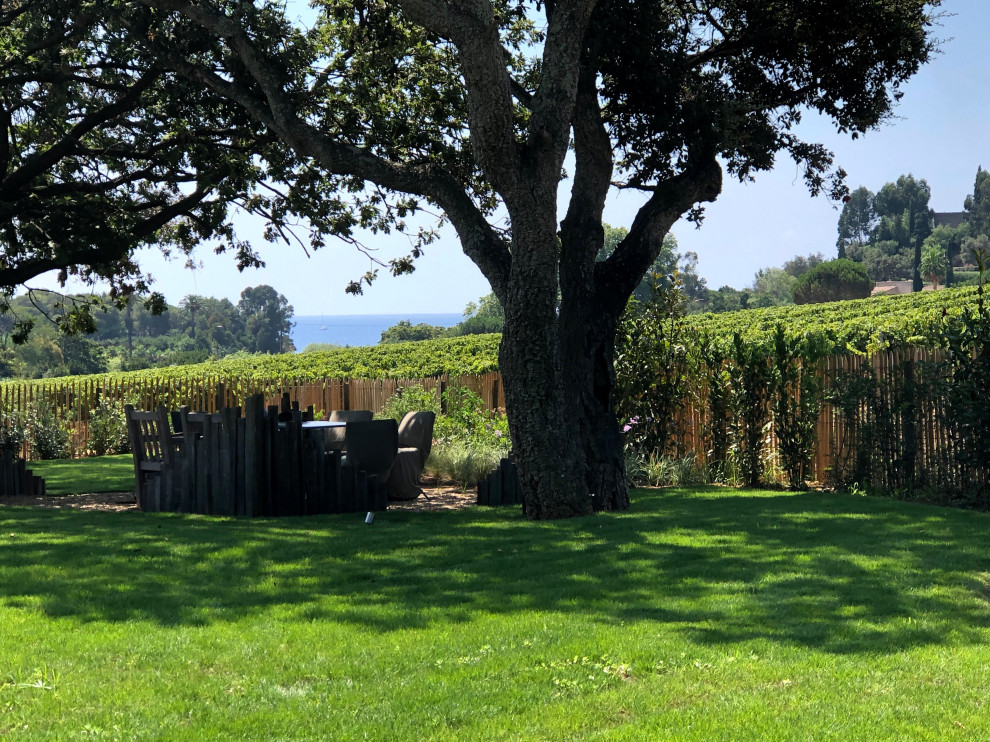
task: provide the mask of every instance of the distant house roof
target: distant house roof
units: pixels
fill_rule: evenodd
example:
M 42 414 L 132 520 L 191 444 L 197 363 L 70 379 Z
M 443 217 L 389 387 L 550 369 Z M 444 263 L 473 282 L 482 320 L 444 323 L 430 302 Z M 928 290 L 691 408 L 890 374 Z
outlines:
M 934 226 L 940 226 L 944 225 L 952 228 L 956 228 L 966 221 L 968 216 L 965 212 L 932 212 Z
M 908 294 L 912 293 L 913 285 L 913 281 L 909 280 L 905 281 L 877 281 L 871 293 L 871 296 L 884 295 L 895 295 Z M 931 285 L 927 284 L 922 287 L 922 291 L 929 291 L 934 289 Z
M 895 295 L 912 293 L 913 281 L 880 281 L 876 282 L 870 295 Z

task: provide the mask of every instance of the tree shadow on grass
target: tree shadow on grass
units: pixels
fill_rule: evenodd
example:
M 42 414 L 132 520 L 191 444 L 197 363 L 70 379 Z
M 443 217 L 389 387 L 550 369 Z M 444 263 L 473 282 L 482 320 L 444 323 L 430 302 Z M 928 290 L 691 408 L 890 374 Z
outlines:
M 869 498 L 713 490 L 637 492 L 631 512 L 545 523 L 528 522 L 515 510 L 475 509 L 440 513 L 386 512 L 370 527 L 358 516 L 263 520 L 218 519 L 190 516 L 0 509 L 0 602 L 84 621 L 150 621 L 165 625 L 203 625 L 273 612 L 280 620 L 345 621 L 378 632 L 471 620 L 480 615 L 545 611 L 580 614 L 600 623 L 657 621 L 699 643 L 725 644 L 764 639 L 839 653 L 896 651 L 927 644 L 985 642 L 990 619 L 983 577 L 990 569 L 986 546 L 990 516 Z

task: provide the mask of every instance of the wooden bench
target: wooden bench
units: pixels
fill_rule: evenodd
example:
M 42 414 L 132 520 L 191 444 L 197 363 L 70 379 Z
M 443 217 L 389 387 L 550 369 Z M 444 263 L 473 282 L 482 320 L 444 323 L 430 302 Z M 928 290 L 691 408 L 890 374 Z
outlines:
M 172 437 L 169 425 L 169 416 L 164 406 L 159 406 L 157 410 L 148 412 L 136 410 L 132 405 L 125 405 L 125 415 L 128 434 L 133 454 L 135 471 L 135 493 L 140 509 L 147 509 L 148 487 L 149 476 L 160 477 L 164 474 L 171 475 L 175 465 L 176 443 Z M 151 510 L 161 510 L 161 503 L 155 503 Z M 158 496 L 164 491 L 162 487 L 156 487 L 155 491 Z

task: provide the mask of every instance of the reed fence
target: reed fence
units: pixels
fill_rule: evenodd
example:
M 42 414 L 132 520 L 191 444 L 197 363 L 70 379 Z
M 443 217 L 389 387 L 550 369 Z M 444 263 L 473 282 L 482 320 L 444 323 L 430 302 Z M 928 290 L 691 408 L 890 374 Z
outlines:
M 842 480 L 857 481 L 887 490 L 919 483 L 939 487 L 963 488 L 987 480 L 987 473 L 968 471 L 959 461 L 964 441 L 954 432 L 947 414 L 948 398 L 941 391 L 934 370 L 940 358 L 937 352 L 911 348 L 868 356 L 840 355 L 827 358 L 819 369 L 826 390 L 832 392 L 856 378 L 872 377 L 870 386 L 860 397 L 848 396 L 844 403 L 825 403 L 817 422 L 808 480 L 826 483 Z M 0 386 L 0 407 L 25 414 L 37 403 L 52 404 L 71 432 L 71 450 L 82 456 L 88 450 L 90 413 L 101 398 L 110 398 L 116 405 L 133 404 L 137 409 L 178 408 L 182 405 L 208 413 L 237 405 L 248 396 L 261 395 L 267 405 L 278 404 L 285 393 L 303 409 L 311 405 L 318 413 L 332 410 L 369 409 L 377 414 L 400 389 L 416 384 L 440 394 L 449 387 L 462 386 L 478 393 L 487 409 L 504 409 L 504 388 L 499 372 L 480 375 L 413 379 L 235 379 L 219 377 L 132 379 L 113 377 L 45 382 L 9 382 Z M 691 384 L 692 394 L 678 412 L 676 449 L 681 453 L 696 453 L 702 460 L 710 448 L 713 425 L 703 386 Z M 772 426 L 765 441 L 765 456 L 772 471 L 777 445 Z
M 826 399 L 816 423 L 807 480 L 827 485 L 853 482 L 887 491 L 920 486 L 943 490 L 963 491 L 987 484 L 988 473 L 972 469 L 965 464 L 967 442 L 955 431 L 950 417 L 951 387 L 947 386 L 941 352 L 917 348 L 909 348 L 870 355 L 835 355 L 826 358 L 818 371 Z M 697 385 L 675 424 L 677 450 L 682 453 L 694 453 L 703 461 L 711 447 L 712 422 L 705 389 Z M 772 476 L 777 459 L 777 441 L 772 422 L 764 443 L 764 456 Z
M 442 398 L 445 389 L 459 386 L 477 393 L 488 410 L 504 409 L 504 393 L 500 373 L 488 373 L 479 375 L 447 376 L 413 379 L 235 379 L 218 375 L 189 378 L 161 378 L 91 377 L 45 381 L 8 382 L 0 385 L 0 409 L 22 415 L 31 414 L 40 405 L 51 406 L 70 432 L 69 450 L 76 456 L 85 456 L 90 447 L 89 426 L 90 416 L 101 400 L 108 399 L 117 409 L 131 403 L 138 410 L 152 410 L 161 405 L 172 411 L 186 404 L 192 410 L 215 413 L 226 407 L 239 406 L 245 398 L 262 395 L 266 406 L 280 404 L 285 393 L 303 409 L 312 406 L 317 413 L 327 414 L 332 410 L 368 409 L 378 414 L 390 399 L 403 388 L 418 385 Z

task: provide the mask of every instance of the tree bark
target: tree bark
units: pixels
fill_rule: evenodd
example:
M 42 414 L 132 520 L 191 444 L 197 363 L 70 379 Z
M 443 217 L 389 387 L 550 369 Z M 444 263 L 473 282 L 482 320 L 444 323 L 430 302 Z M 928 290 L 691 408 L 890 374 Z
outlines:
M 586 302 L 575 311 L 562 314 L 560 334 L 567 398 L 577 417 L 576 427 L 583 460 L 583 476 L 586 489 L 591 495 L 592 508 L 596 511 L 626 510 L 630 504 L 625 472 L 623 446 L 615 409 L 614 345 L 617 316 L 607 311 L 597 302 Z
M 554 328 L 543 322 L 511 320 L 507 314 L 500 351 L 500 364 L 509 416 L 510 429 L 518 466 L 526 516 L 533 519 L 547 519 L 590 514 L 594 505 L 587 489 L 581 449 L 582 437 L 578 423 L 570 413 L 572 409 L 565 401 L 563 377 L 553 349 L 556 344 Z
M 535 208 L 527 214 L 517 213 L 513 218 L 513 259 L 508 290 L 501 300 L 506 313 L 500 350 L 500 368 L 503 378 L 511 434 L 518 465 L 526 515 L 536 520 L 587 514 L 593 510 L 586 483 L 580 423 L 574 412 L 561 363 L 559 323 L 555 305 L 558 252 L 554 212 L 552 208 Z

